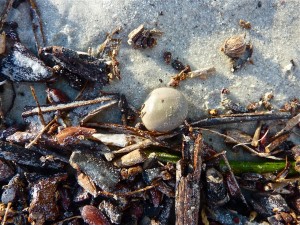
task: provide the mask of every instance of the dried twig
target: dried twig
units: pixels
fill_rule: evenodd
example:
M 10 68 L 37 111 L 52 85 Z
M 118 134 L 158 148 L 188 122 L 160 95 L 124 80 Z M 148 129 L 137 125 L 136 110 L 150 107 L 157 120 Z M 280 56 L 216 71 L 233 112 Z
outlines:
M 32 22 L 32 27 L 36 43 L 37 50 L 39 50 L 42 45 L 44 47 L 46 42 L 44 33 L 43 26 L 41 19 L 40 13 L 39 11 L 36 3 L 35 0 L 29 0 L 30 6 L 31 6 L 30 10 L 31 12 L 30 14 Z M 41 41 L 43 43 L 40 43 L 39 38 L 37 33 L 37 29 L 38 27 L 40 31 Z
M 36 101 L 38 113 L 38 115 L 43 126 L 46 126 L 46 123 L 43 116 L 39 102 L 36 95 L 35 90 L 33 86 L 30 86 L 31 92 L 35 101 Z
M 40 107 L 41 112 L 45 113 L 50 112 L 61 110 L 66 110 L 73 109 L 73 108 L 86 106 L 100 103 L 105 102 L 110 102 L 111 100 L 111 104 L 113 104 L 117 103 L 117 99 L 116 96 L 103 96 L 90 100 L 86 100 L 70 102 L 71 103 L 60 104 L 48 106 L 44 106 Z M 24 117 L 35 115 L 36 115 L 39 113 L 39 109 L 38 108 L 34 108 L 30 110 L 28 110 L 23 112 L 22 115 Z
M 149 139 L 147 139 L 145 140 L 135 144 L 130 145 L 115 151 L 112 151 L 113 154 L 126 153 L 133 151 L 137 149 L 143 149 L 152 145 L 159 145 L 159 143 L 154 142 Z
M 198 121 L 191 123 L 192 126 L 197 127 L 205 127 L 210 126 L 227 124 L 232 123 L 240 123 L 245 122 L 271 120 L 288 119 L 291 117 L 291 113 L 281 112 L 273 112 L 269 113 L 247 113 L 239 114 L 221 115 L 218 117 L 212 118 L 208 118 Z

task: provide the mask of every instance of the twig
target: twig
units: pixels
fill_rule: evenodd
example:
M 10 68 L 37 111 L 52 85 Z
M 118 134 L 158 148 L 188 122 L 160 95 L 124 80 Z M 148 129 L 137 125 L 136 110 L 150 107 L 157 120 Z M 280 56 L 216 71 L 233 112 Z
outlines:
M 1 224 L 1 225 L 5 225 L 7 218 L 8 212 L 11 206 L 12 202 L 8 202 L 5 212 L 2 223 Z
M 30 6 L 31 6 L 30 10 L 30 14 L 32 23 L 32 27 L 36 43 L 37 51 L 38 51 L 41 46 L 41 45 L 38 38 L 37 33 L 37 27 L 39 27 L 41 35 L 42 41 L 42 45 L 44 48 L 45 44 L 45 37 L 42 23 L 40 14 L 36 4 L 35 0 L 29 0 Z
M 40 110 L 44 113 L 51 112 L 59 110 L 67 110 L 75 108 L 80 107 L 101 103 L 107 101 L 111 101 L 112 103 L 110 104 L 114 104 L 117 103 L 117 99 L 116 96 L 103 96 L 90 100 L 86 100 L 70 102 L 71 103 L 60 104 L 48 106 L 44 106 L 40 107 Z M 39 109 L 37 108 L 33 108 L 33 109 L 23 112 L 22 115 L 24 117 L 36 115 L 39 113 Z
M 210 132 L 216 134 L 220 136 L 228 139 L 235 143 L 240 144 L 246 149 L 253 154 L 260 157 L 267 158 L 275 160 L 284 160 L 281 158 L 277 158 L 279 157 L 272 156 L 268 153 L 260 153 L 256 151 L 248 146 L 244 144 L 239 143 L 238 141 L 233 138 L 229 136 L 218 132 L 214 130 L 203 128 L 198 128 L 198 129 Z
M 119 196 L 129 196 L 142 192 L 155 188 L 158 184 L 153 184 L 155 185 L 150 185 L 140 189 L 134 191 L 122 193 L 113 193 L 105 191 L 99 191 L 98 194 L 99 195 L 112 196 L 110 197 Z
M 37 141 L 46 130 L 55 122 L 56 122 L 57 118 L 55 115 L 55 118 L 46 125 L 37 135 L 29 144 L 24 147 L 28 149 L 30 148 L 35 144 L 36 144 Z
M 35 101 L 36 101 L 38 111 L 38 115 L 43 126 L 47 126 L 46 125 L 41 109 L 39 102 L 36 95 L 35 90 L 33 86 L 30 86 L 31 92 Z
M 126 153 L 133 151 L 137 149 L 143 149 L 150 146 L 151 145 L 159 145 L 159 143 L 155 142 L 151 141 L 153 140 L 147 139 L 145 140 L 144 140 L 138 143 L 130 145 L 115 151 L 112 151 L 113 154 Z
M 232 123 L 238 123 L 245 122 L 269 120 L 287 119 L 291 118 L 291 114 L 290 113 L 282 112 L 278 112 L 274 113 L 249 113 L 237 114 L 225 115 L 221 115 L 218 117 L 212 118 L 208 118 L 198 121 L 189 124 L 195 127 L 205 127 L 210 126 L 227 124 Z

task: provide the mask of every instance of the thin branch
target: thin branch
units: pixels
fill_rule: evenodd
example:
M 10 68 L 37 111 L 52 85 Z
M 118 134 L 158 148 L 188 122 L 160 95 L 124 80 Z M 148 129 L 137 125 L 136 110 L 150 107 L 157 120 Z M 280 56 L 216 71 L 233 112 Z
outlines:
M 38 115 L 42 124 L 44 125 L 42 126 L 46 126 L 46 123 L 43 116 L 39 102 L 37 98 L 35 90 L 33 86 L 30 86 L 31 92 L 35 101 L 36 101 L 37 106 L 38 110 Z
M 290 113 L 282 112 L 273 112 L 269 113 L 246 113 L 240 114 L 220 115 L 219 117 L 203 119 L 192 123 L 190 125 L 194 127 L 203 127 L 219 125 L 234 123 L 238 123 L 265 120 L 272 120 L 287 119 L 291 118 L 291 114 Z

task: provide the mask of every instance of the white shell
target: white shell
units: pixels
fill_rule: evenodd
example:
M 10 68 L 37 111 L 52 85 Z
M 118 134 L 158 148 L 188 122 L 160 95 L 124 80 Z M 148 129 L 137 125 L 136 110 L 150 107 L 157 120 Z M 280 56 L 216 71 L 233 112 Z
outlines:
M 164 88 L 159 88 L 152 91 L 147 98 L 142 108 L 141 113 L 142 121 L 147 129 L 151 131 L 163 132 L 167 132 L 172 130 L 176 128 L 183 123 L 187 115 L 188 111 L 188 104 L 185 98 L 182 93 L 175 89 L 171 88 L 163 87 Z

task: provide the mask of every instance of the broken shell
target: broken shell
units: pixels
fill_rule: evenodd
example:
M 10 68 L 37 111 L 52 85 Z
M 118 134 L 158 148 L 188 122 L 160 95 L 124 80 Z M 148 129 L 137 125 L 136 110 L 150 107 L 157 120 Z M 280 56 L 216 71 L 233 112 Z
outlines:
M 222 49 L 221 50 L 228 56 L 232 58 L 238 58 L 241 56 L 242 56 L 246 49 L 246 45 L 245 34 L 240 34 L 242 35 L 237 35 L 233 36 L 226 40 Z
M 168 88 L 164 87 L 165 88 L 159 88 L 152 91 L 147 98 L 142 108 L 141 113 L 141 117 L 144 124 L 147 129 L 151 131 L 166 132 L 170 131 L 178 127 L 185 119 L 187 115 L 188 111 L 188 104 L 184 96 L 179 91 L 172 88 Z

